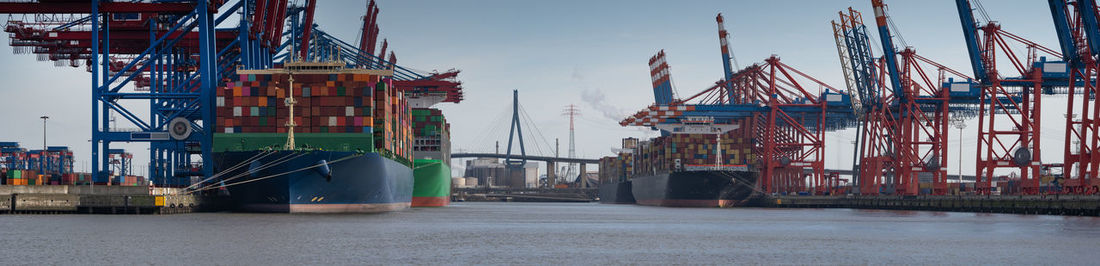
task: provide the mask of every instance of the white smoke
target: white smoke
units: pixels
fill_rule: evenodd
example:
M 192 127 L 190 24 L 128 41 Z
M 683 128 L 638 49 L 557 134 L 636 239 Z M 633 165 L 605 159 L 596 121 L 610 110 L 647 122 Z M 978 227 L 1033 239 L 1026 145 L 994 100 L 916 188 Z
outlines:
M 609 120 L 614 121 L 614 124 L 608 124 L 613 128 L 620 127 L 617 123 L 628 117 L 628 114 L 633 114 L 632 112 L 609 103 L 606 96 L 601 89 L 595 88 L 596 89 L 584 87 L 581 92 L 582 101 L 588 105 L 594 110 L 599 112 L 600 116 Z M 642 139 L 659 135 L 660 134 L 646 127 L 639 127 L 631 126 L 626 128 L 635 130 L 642 133 Z M 585 77 L 579 68 L 574 66 L 571 77 L 574 84 L 585 84 Z
M 582 100 L 589 105 L 595 110 L 599 112 L 602 116 L 610 120 L 618 122 L 626 118 L 625 112 L 621 109 L 614 106 L 606 102 L 606 95 L 599 89 L 582 89 L 581 96 Z

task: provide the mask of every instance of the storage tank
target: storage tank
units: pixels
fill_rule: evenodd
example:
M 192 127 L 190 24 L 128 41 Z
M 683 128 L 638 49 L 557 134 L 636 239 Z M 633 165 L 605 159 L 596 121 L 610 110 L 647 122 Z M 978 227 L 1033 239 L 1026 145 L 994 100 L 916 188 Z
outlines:
M 465 188 L 466 186 L 466 178 L 458 177 L 454 177 L 456 178 L 452 178 L 452 185 L 457 188 Z
M 477 177 L 466 177 L 464 182 L 467 187 L 477 187 L 479 186 L 478 179 Z

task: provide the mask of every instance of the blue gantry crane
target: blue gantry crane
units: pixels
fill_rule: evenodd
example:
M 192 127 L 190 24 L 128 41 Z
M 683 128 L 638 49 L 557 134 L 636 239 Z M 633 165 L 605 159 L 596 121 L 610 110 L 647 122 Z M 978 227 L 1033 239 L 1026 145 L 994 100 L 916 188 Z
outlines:
M 391 54 L 388 63 L 381 60 L 385 52 L 373 53 L 379 30 L 377 23 L 379 9 L 374 1 L 369 1 L 363 29 L 372 38 L 356 47 L 318 30 L 313 21 L 317 0 L 305 0 L 301 6 L 290 5 L 290 0 L 182 0 L 106 1 L 55 0 L 55 1 L 0 2 L 0 13 L 17 14 L 54 14 L 65 19 L 46 21 L 10 21 L 4 29 L 12 35 L 12 45 L 16 51 L 38 54 L 40 58 L 77 67 L 84 63 L 92 74 L 92 178 L 98 183 L 111 182 L 106 178 L 112 142 L 150 142 L 150 179 L 169 186 L 189 184 L 191 176 L 212 176 L 211 160 L 215 109 L 215 88 L 239 69 L 261 69 L 274 67 L 296 56 L 303 58 L 339 58 L 359 68 L 397 68 L 397 88 L 418 93 L 426 101 L 458 101 L 462 100 L 461 83 L 455 80 L 458 70 L 439 73 L 419 73 L 397 65 L 395 55 Z M 121 129 L 110 127 L 108 118 L 115 113 L 136 128 Z M 149 117 L 141 117 L 126 102 L 148 101 Z M 234 14 L 239 19 L 230 21 Z

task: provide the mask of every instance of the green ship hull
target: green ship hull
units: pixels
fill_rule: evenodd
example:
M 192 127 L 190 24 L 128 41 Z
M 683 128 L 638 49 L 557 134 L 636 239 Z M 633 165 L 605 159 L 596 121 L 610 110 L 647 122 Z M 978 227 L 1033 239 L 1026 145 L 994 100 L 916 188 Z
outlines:
M 450 204 L 451 188 L 451 184 L 450 167 L 446 164 L 439 160 L 419 159 L 414 161 L 414 187 L 412 201 L 412 207 L 441 207 Z

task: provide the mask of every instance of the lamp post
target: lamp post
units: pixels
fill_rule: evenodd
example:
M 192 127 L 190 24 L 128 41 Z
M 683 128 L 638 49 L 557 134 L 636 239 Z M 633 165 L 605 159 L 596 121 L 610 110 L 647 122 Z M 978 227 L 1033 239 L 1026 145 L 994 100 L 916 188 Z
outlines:
M 962 157 L 963 129 L 967 127 L 967 124 L 965 123 L 965 119 L 959 118 L 957 119 L 952 119 L 952 123 L 955 127 L 959 129 L 960 134 L 959 135 L 959 155 L 958 172 L 957 176 L 960 187 L 963 181 L 962 174 Z
M 44 116 L 39 117 L 43 120 L 43 147 L 40 155 L 39 164 L 39 170 L 45 170 L 45 160 L 47 147 L 46 144 L 46 120 L 50 118 L 49 117 L 44 115 Z
M 47 116 L 42 116 L 40 117 L 43 121 L 43 151 L 47 150 L 46 149 L 46 120 L 50 118 Z

